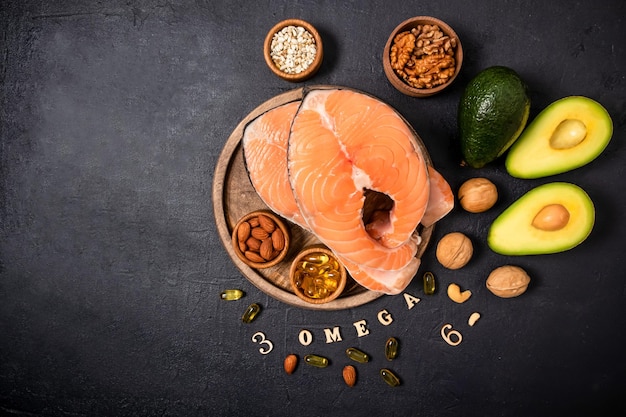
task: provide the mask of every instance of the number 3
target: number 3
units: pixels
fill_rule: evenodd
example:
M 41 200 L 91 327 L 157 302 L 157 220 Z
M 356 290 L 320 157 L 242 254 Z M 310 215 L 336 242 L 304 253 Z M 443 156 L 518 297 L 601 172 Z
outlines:
M 270 340 L 266 339 L 266 337 L 264 333 L 259 331 L 252 336 L 252 341 L 257 343 L 261 345 L 265 344 L 268 346 L 259 348 L 259 352 L 264 355 L 270 353 L 273 349 L 273 344 Z

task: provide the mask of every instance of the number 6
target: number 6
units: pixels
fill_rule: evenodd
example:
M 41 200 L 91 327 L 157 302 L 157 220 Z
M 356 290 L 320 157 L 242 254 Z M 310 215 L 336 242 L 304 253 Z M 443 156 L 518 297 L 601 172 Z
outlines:
M 456 330 L 453 330 L 451 324 L 446 324 L 442 327 L 441 331 L 441 335 L 445 342 L 452 346 L 456 346 L 460 344 L 462 340 L 462 336 L 461 333 Z M 455 336 L 456 340 L 456 341 L 452 340 L 451 336 Z

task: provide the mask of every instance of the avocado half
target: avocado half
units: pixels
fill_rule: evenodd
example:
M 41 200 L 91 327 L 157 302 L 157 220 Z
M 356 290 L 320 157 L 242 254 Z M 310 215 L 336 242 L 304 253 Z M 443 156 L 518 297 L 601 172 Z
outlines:
M 613 130 L 613 124 L 610 115 L 604 107 L 592 99 L 581 96 L 570 96 L 554 102 L 547 107 L 530 123 L 510 149 L 506 157 L 505 164 L 508 173 L 512 176 L 526 179 L 539 178 L 566 172 L 582 166 L 594 160 L 607 146 L 612 136 Z
M 505 255 L 524 255 L 547 254 L 561 252 L 574 248 L 585 240 L 591 232 L 595 221 L 595 209 L 592 201 L 585 191 L 577 185 L 564 182 L 554 182 L 539 186 L 527 192 L 497 217 L 492 224 L 488 233 L 487 243 L 494 252 Z M 536 227 L 537 219 L 544 208 L 560 206 L 569 214 L 562 227 L 552 230 Z

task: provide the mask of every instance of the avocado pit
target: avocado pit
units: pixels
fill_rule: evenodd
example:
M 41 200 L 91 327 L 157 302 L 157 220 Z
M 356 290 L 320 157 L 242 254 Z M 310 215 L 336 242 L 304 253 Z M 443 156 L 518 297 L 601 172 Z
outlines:
M 566 207 L 560 204 L 549 204 L 542 208 L 533 219 L 532 224 L 535 228 L 546 231 L 555 231 L 563 229 L 569 223 L 570 214 Z
M 570 149 L 580 144 L 584 140 L 587 135 L 587 128 L 584 122 L 578 119 L 565 119 L 559 124 L 550 138 L 550 146 L 554 149 Z

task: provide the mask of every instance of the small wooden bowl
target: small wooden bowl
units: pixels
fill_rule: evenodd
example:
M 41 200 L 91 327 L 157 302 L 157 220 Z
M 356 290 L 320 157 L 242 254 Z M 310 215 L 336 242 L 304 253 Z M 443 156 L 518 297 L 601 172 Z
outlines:
M 440 92 L 452 84 L 460 71 L 463 59 L 463 52 L 461 43 L 459 38 L 452 28 L 447 24 L 441 20 L 430 16 L 418 16 L 406 20 L 396 27 L 392 32 L 385 46 L 382 59 L 384 72 L 391 84 L 398 90 L 404 94 L 414 97 L 428 97 Z M 451 38 L 456 38 L 456 46 L 454 56 L 456 65 L 454 74 L 443 84 L 430 88 L 416 88 L 406 83 L 394 70 L 391 65 L 390 52 L 396 35 L 402 32 L 411 30 L 419 25 L 438 25 L 440 29 L 443 33 Z
M 267 210 L 260 210 L 249 213 L 241 218 L 237 223 L 233 229 L 231 241 L 234 251 L 239 259 L 250 267 L 257 269 L 269 268 L 281 262 L 286 256 L 289 250 L 290 240 L 290 231 L 285 222 L 279 217 L 272 212 Z M 239 240 L 238 233 L 240 228 L 244 222 L 248 222 L 249 220 L 259 216 L 260 215 L 264 215 L 271 219 L 282 233 L 284 238 L 284 246 L 277 256 L 267 261 L 254 261 L 248 258 L 239 246 Z
M 347 280 L 347 273 L 345 267 L 340 263 L 332 252 L 326 247 L 319 245 L 315 245 L 304 249 L 298 253 L 291 265 L 289 275 L 292 288 L 297 297 L 311 304 L 320 304 L 327 303 L 339 297 L 345 288 Z M 306 295 L 296 282 L 296 272 L 297 266 L 301 259 L 308 255 L 319 252 L 323 253 L 338 261 L 340 276 L 337 289 L 328 296 L 324 298 L 313 298 Z
M 315 27 L 303 20 L 297 19 L 287 19 L 276 24 L 267 34 L 264 43 L 264 57 L 267 65 L 274 74 L 283 79 L 290 82 L 301 82 L 313 76 L 319 69 L 322 63 L 323 57 L 323 47 L 321 37 Z M 271 56 L 271 46 L 272 40 L 275 34 L 287 26 L 303 27 L 314 37 L 316 48 L 316 54 L 312 63 L 303 71 L 299 73 L 288 73 L 280 70 L 274 62 Z

